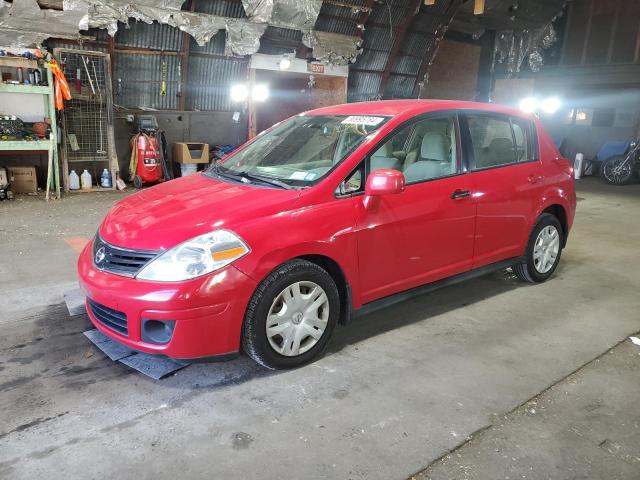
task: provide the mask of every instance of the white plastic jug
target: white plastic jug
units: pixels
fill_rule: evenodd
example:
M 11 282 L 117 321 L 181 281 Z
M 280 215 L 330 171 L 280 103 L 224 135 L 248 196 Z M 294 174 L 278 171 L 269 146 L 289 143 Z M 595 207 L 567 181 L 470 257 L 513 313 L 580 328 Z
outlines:
M 577 153 L 575 158 L 574 165 L 574 177 L 576 180 L 581 178 L 583 167 L 584 159 L 584 155 L 581 153 Z
M 80 188 L 80 178 L 77 173 L 73 170 L 72 169 L 69 175 L 69 189 L 72 190 L 79 190 Z
M 81 188 L 84 190 L 91 190 L 92 188 L 92 178 L 90 173 L 85 169 L 81 176 Z

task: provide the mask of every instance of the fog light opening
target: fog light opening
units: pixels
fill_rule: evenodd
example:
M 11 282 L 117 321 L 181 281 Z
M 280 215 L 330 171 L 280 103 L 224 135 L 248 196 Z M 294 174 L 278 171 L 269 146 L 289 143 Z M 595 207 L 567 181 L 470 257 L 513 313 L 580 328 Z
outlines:
M 144 319 L 142 326 L 142 339 L 144 342 L 156 344 L 165 344 L 170 341 L 174 330 L 175 324 L 175 320 L 165 320 L 163 321 L 151 319 Z

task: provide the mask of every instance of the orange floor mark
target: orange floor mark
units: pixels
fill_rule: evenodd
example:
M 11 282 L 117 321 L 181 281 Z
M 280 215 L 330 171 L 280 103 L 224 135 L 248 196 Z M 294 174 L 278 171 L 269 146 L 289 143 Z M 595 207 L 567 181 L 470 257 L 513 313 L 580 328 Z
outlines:
M 89 239 L 82 237 L 68 237 L 70 238 L 65 238 L 64 241 L 75 251 L 79 254 L 87 243 L 89 242 Z

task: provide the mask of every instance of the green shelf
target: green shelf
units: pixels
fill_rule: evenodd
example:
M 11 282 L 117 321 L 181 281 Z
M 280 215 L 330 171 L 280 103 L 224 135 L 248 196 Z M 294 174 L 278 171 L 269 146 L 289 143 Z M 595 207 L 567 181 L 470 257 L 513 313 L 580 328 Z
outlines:
M 30 150 L 44 151 L 48 150 L 52 144 L 52 140 L 35 140 L 31 141 L 17 140 L 12 140 L 4 141 L 0 140 L 0 151 L 32 151 Z
M 22 84 L 0 84 L 0 92 L 11 93 L 23 93 L 38 94 L 42 94 L 46 95 L 53 94 L 53 89 L 49 86 L 24 85 Z

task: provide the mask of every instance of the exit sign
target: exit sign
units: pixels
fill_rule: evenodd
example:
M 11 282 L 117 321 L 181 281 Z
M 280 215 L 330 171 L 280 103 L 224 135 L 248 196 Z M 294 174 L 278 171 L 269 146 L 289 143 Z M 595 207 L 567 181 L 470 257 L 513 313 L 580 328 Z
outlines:
M 325 66 L 324 64 L 316 63 L 307 63 L 307 71 L 312 73 L 323 74 L 324 74 L 325 70 Z

